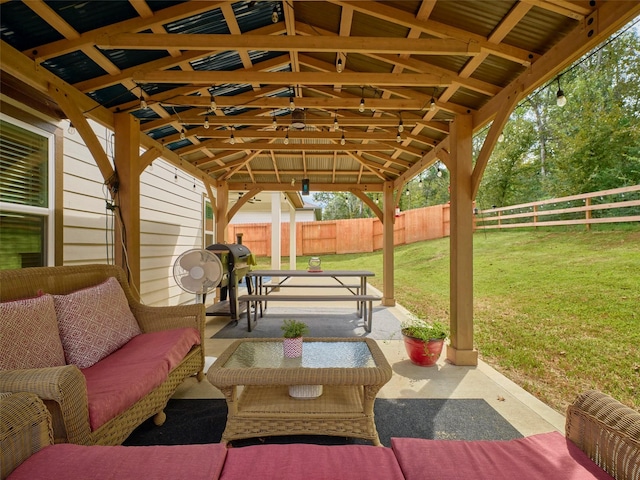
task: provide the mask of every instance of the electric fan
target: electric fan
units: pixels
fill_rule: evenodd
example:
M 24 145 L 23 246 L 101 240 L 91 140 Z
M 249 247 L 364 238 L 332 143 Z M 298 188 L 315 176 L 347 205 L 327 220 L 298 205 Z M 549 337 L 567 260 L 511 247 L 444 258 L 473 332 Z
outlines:
M 202 303 L 204 296 L 208 292 L 218 286 L 223 276 L 223 266 L 219 258 L 211 251 L 204 249 L 192 249 L 181 254 L 176 260 L 173 267 L 173 273 L 175 281 L 184 291 L 195 294 L 197 303 Z

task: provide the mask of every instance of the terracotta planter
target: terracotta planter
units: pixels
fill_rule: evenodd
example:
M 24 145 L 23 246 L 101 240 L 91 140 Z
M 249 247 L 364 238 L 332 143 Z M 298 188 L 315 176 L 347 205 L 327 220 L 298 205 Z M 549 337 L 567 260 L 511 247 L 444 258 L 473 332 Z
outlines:
M 297 337 L 295 338 L 284 338 L 283 341 L 284 356 L 288 358 L 297 358 L 302 356 L 303 342 L 303 337 Z
M 427 341 L 403 335 L 404 342 L 407 353 L 412 363 L 421 366 L 432 366 L 436 364 L 442 352 L 444 341 L 443 339 L 436 339 Z

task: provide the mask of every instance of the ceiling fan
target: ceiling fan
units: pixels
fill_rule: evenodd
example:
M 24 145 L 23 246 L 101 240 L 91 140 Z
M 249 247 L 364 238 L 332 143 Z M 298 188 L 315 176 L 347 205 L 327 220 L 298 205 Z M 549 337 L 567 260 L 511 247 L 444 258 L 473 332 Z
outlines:
M 258 198 L 254 197 L 249 200 L 246 202 L 252 204 L 256 202 L 261 202 L 262 200 Z M 232 200 L 233 203 L 237 202 L 244 194 L 243 192 L 238 192 L 238 199 L 234 200 Z

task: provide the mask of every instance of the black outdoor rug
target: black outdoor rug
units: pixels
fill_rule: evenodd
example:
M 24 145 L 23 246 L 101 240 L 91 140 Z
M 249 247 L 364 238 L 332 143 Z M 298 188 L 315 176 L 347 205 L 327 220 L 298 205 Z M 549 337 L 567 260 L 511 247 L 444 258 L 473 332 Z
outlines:
M 523 436 L 514 428 L 483 399 L 376 399 L 374 409 L 376 424 L 381 443 L 389 447 L 391 437 L 409 437 L 429 439 L 466 440 L 510 440 Z M 220 442 L 226 421 L 227 407 L 224 399 L 171 399 L 165 410 L 167 417 L 165 424 L 160 427 L 154 425 L 151 418 L 136 429 L 123 445 L 164 445 L 216 443 Z M 233 446 L 240 446 L 267 443 L 312 443 L 328 445 L 351 444 L 371 444 L 361 439 L 309 435 L 299 436 L 268 437 L 233 441 Z
M 397 339 L 401 338 L 400 331 L 401 325 L 399 319 L 393 315 L 387 307 L 377 306 L 373 308 L 372 329 L 370 333 L 365 330 L 363 319 L 358 317 L 354 306 L 350 308 L 312 307 L 275 307 L 272 302 L 263 317 L 258 316 L 258 320 L 252 331 L 248 333 L 246 315 L 242 314 L 238 322 L 231 322 L 211 337 L 216 339 L 255 338 L 278 338 L 283 336 L 280 328 L 284 319 L 293 318 L 309 325 L 309 334 L 305 337 L 366 337 L 378 340 Z

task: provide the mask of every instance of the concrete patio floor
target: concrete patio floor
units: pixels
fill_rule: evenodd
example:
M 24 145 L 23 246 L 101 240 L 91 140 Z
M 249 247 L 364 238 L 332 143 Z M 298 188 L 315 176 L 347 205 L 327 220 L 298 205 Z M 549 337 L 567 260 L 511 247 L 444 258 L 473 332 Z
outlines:
M 564 415 L 554 410 L 511 381 L 481 360 L 476 367 L 457 366 L 447 362 L 444 351 L 435 367 L 419 367 L 410 362 L 404 348 L 402 338 L 389 340 L 381 340 L 377 341 L 393 370 L 393 378 L 379 391 L 378 398 L 483 399 L 524 436 L 556 430 L 564 434 Z M 217 358 L 234 339 L 214 339 L 210 337 L 230 322 L 229 316 L 207 317 L 205 332 L 205 356 Z M 199 384 L 195 378 L 190 378 L 181 385 L 175 393 L 174 398 L 224 398 L 219 391 L 205 380 Z M 401 306 L 388 307 L 393 314 L 400 320 L 411 318 L 409 312 Z M 291 315 L 295 316 L 296 307 L 309 307 L 308 303 L 288 303 L 287 307 L 291 307 Z M 379 293 L 371 286 L 368 293 Z M 241 321 L 247 322 L 243 314 Z M 207 362 L 212 362 L 214 358 L 209 358 Z M 304 295 L 300 290 L 297 294 Z M 318 312 L 323 308 L 319 305 Z

